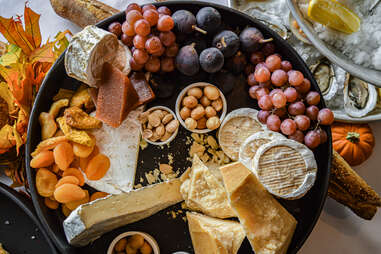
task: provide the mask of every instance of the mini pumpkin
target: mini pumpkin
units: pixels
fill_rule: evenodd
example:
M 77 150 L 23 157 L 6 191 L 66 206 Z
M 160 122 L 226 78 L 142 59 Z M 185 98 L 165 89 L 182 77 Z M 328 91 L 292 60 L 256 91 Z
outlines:
M 332 137 L 333 149 L 341 155 L 351 166 L 355 166 L 360 164 L 367 160 L 371 154 L 375 144 L 375 140 L 371 129 L 368 124 L 353 124 L 339 123 L 335 123 L 331 126 L 332 132 Z

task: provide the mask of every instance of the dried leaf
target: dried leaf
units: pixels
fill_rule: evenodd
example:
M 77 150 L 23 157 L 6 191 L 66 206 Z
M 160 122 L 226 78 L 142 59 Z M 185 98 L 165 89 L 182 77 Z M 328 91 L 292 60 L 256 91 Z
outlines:
M 13 135 L 13 128 L 9 125 L 7 124 L 3 126 L 0 131 L 0 149 L 1 149 L 0 153 L 3 153 L 7 151 L 15 145 L 15 141 Z
M 20 48 L 13 44 L 9 44 L 7 47 L 7 53 L 6 53 L 0 57 L 0 64 L 4 66 L 8 66 L 15 63 L 20 62 L 20 57 L 21 59 L 22 52 L 21 48 Z
M 7 83 L 3 82 L 0 82 L 0 97 L 6 101 L 8 105 L 8 110 L 12 112 L 13 110 L 14 112 L 15 108 L 14 100 L 13 96 L 8 87 Z
M 19 151 L 20 147 L 24 144 L 24 140 L 23 142 L 22 138 L 17 130 L 16 123 L 13 126 L 12 131 L 13 129 L 12 133 L 14 137 L 16 144 L 16 149 L 18 155 L 19 153 Z
M 29 55 L 34 49 L 33 45 L 31 44 L 27 38 L 26 33 L 24 30 L 20 20 L 16 20 L 12 18 L 7 19 L 7 18 L 0 17 L 0 31 L 6 39 L 7 39 L 9 43 L 14 44 L 21 48 L 23 52 L 27 55 Z
M 29 42 L 33 44 L 34 48 L 36 48 L 40 47 L 41 43 L 41 36 L 39 24 L 40 15 L 36 13 L 28 7 L 25 5 L 24 13 L 24 17 L 25 29 Z

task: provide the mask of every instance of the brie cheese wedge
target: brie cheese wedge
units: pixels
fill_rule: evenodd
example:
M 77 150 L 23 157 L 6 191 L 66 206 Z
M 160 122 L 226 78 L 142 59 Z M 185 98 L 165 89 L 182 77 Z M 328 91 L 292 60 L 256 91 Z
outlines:
M 170 206 L 182 201 L 183 199 L 180 193 L 180 189 L 181 181 L 177 178 L 172 180 L 148 186 L 117 195 L 112 195 L 81 205 L 77 208 L 67 217 L 63 223 L 64 230 L 67 240 L 71 245 L 80 246 L 84 246 L 101 236 L 101 235 L 114 229 L 140 220 L 148 217 Z
M 238 251 L 245 237 L 245 233 L 240 223 L 228 220 L 223 220 L 191 212 L 187 212 L 186 214 L 190 233 L 195 254 L 236 254 Z

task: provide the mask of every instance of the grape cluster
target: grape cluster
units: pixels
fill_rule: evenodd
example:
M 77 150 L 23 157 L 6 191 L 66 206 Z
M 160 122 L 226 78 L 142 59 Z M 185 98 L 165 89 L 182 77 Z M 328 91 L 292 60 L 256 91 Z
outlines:
M 318 105 L 321 99 L 319 93 L 315 91 L 311 91 L 311 83 L 300 71 L 294 70 L 290 62 L 282 59 L 281 55 L 275 53 L 275 47 L 273 43 L 266 43 L 261 50 L 251 53 L 250 58 L 251 65 L 247 66 L 247 82 L 250 86 L 249 93 L 250 97 L 258 101 L 258 105 L 261 109 L 258 114 L 259 121 L 267 125 L 267 128 L 273 131 L 280 132 L 289 138 L 305 144 L 312 149 L 327 141 L 327 134 L 324 130 L 320 128 L 320 125 L 331 125 L 334 120 L 334 116 L 331 110 L 327 108 L 319 109 Z
M 171 16 L 171 10 L 164 6 L 157 8 L 153 4 L 148 4 L 141 7 L 135 3 L 130 3 L 126 10 L 126 20 L 121 24 L 117 22 L 110 23 L 109 31 L 119 36 L 122 42 L 131 48 L 132 53 L 132 57 L 130 61 L 131 69 L 137 71 L 144 69 L 150 72 L 156 72 L 161 71 L 166 72 L 170 72 L 175 69 L 174 58 L 177 54 L 179 48 L 176 42 L 176 35 L 171 31 L 174 27 L 174 21 Z

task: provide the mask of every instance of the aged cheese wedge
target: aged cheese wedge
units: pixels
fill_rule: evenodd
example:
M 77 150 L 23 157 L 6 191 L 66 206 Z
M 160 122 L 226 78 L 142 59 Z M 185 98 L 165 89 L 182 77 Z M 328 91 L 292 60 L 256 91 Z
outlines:
M 237 161 L 239 158 L 239 151 L 242 144 L 248 137 L 257 132 L 264 130 L 266 128 L 258 121 L 257 116 L 258 111 L 254 109 L 248 108 L 241 108 L 231 112 L 227 115 L 222 123 L 219 131 L 218 136 L 219 143 L 222 149 L 233 161 Z
M 282 254 L 286 253 L 296 227 L 297 222 L 293 216 L 281 205 L 266 190 L 258 180 L 255 175 L 240 162 L 236 162 L 220 168 L 226 189 L 228 193 L 230 202 L 244 228 L 247 237 L 253 249 L 256 254 Z
M 193 159 L 192 168 L 188 179 L 184 180 L 181 188 L 181 192 L 188 208 L 196 211 L 200 211 L 207 215 L 219 218 L 224 218 L 235 217 L 235 213 L 230 206 L 226 192 L 222 184 L 217 179 L 202 162 L 196 154 Z
M 279 139 L 263 145 L 258 150 L 254 158 L 253 163 L 254 171 L 260 181 L 270 193 L 279 197 L 287 199 L 296 199 L 305 195 L 315 182 L 317 170 L 317 165 L 312 151 L 302 144 L 293 140 L 285 139 Z
M 236 254 L 242 243 L 245 237 L 245 233 L 240 223 L 228 220 L 223 220 L 191 212 L 187 212 L 187 219 L 190 233 L 195 254 Z
M 102 78 L 102 67 L 105 62 L 113 62 L 117 52 L 119 45 L 117 37 L 113 34 L 95 26 L 91 25 L 86 27 L 80 32 L 73 36 L 66 51 L 65 58 L 65 68 L 68 76 L 72 77 L 85 83 L 90 86 L 95 87 L 97 86 L 97 82 Z
M 118 194 L 122 192 L 127 192 L 132 190 L 135 178 L 139 150 L 140 134 L 139 128 L 140 124 L 137 118 L 143 111 L 143 106 L 140 107 L 130 112 L 128 116 L 117 129 L 107 125 L 102 125 L 102 128 L 93 130 L 90 132 L 95 136 L 100 153 L 104 154 L 110 158 L 110 168 L 102 179 L 95 181 L 87 180 L 85 175 L 86 183 L 97 190 L 112 194 Z M 90 115 L 94 116 L 94 112 Z
M 76 246 L 84 246 L 99 237 L 103 234 L 114 229 L 140 220 L 148 217 L 162 210 L 183 200 L 179 190 L 180 190 L 181 181 L 178 179 L 174 179 L 167 182 L 163 182 L 134 190 L 124 194 L 113 195 L 90 202 L 82 205 L 77 208 L 67 217 L 63 223 L 65 235 L 69 243 Z
M 261 131 L 254 134 L 247 138 L 243 144 L 241 145 L 239 153 L 239 161 L 252 171 L 252 165 L 251 163 L 257 151 L 260 146 L 269 142 L 273 140 L 283 139 L 287 138 L 281 134 L 277 132 L 269 131 L 265 130 L 267 131 Z

